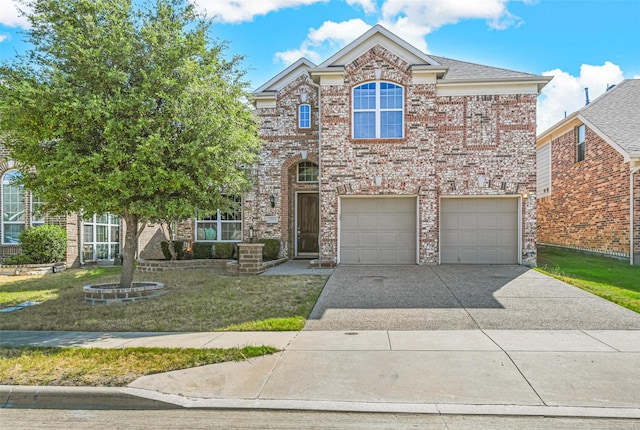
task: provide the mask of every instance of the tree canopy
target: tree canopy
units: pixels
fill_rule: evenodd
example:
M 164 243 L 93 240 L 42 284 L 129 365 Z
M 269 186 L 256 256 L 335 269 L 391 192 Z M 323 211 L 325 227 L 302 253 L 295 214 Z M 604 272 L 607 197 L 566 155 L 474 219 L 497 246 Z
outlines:
M 225 58 L 226 43 L 211 39 L 212 24 L 187 0 L 23 0 L 32 27 L 25 33 L 32 48 L 27 53 L 0 67 L 0 135 L 23 174 L 22 183 L 46 201 L 46 209 L 51 212 L 113 213 L 123 217 L 127 231 L 124 250 L 125 267 L 121 284 L 131 284 L 138 226 L 149 220 L 186 218 L 198 209 L 211 211 L 229 204 L 224 194 L 239 194 L 248 187 L 247 167 L 254 163 L 259 144 L 256 120 L 247 101 L 248 88 L 239 56 Z

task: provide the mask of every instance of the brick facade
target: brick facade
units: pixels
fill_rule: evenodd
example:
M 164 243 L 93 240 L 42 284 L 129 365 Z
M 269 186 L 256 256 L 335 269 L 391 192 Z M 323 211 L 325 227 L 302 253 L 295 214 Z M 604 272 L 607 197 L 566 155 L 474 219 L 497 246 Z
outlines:
M 302 160 L 301 151 L 308 151 L 307 159 L 320 164 L 320 260 L 338 260 L 339 197 L 344 196 L 418 196 L 419 263 L 439 263 L 439 216 L 440 198 L 446 196 L 515 196 L 521 203 L 521 262 L 536 265 L 536 205 L 535 190 L 536 172 L 535 131 L 537 94 L 499 91 L 480 94 L 441 95 L 436 80 L 425 82 L 413 75 L 412 64 L 380 45 L 376 45 L 344 65 L 341 82 L 314 83 L 304 72 L 274 93 L 275 107 L 257 104 L 256 114 L 260 117 L 263 142 L 257 173 L 255 191 L 244 203 L 245 225 L 254 225 L 260 237 L 280 238 L 284 256 L 292 257 L 293 199 L 299 185 L 295 183 L 295 166 Z M 375 69 L 381 70 L 379 80 L 401 85 L 404 89 L 404 137 L 400 139 L 353 139 L 351 130 L 352 118 L 351 93 L 355 86 L 375 80 Z M 303 92 L 307 94 L 312 107 L 312 130 L 303 133 L 296 127 L 296 111 Z M 267 202 L 272 193 L 278 203 L 273 209 Z M 266 222 L 268 216 L 277 217 L 278 223 Z M 485 182 L 480 186 L 478 176 L 485 177 Z M 381 178 L 380 185 L 376 184 L 375 177 Z
M 630 167 L 621 154 L 590 128 L 586 126 L 585 145 L 585 160 L 576 163 L 576 142 L 575 129 L 571 128 L 563 134 L 551 141 L 551 194 L 538 200 L 538 238 L 540 243 L 555 245 L 622 257 L 629 257 L 630 242 L 630 207 L 629 203 L 630 189 Z M 635 174 L 635 181 L 635 238 L 640 237 L 640 175 Z M 640 254 L 640 241 L 635 242 L 635 252 Z

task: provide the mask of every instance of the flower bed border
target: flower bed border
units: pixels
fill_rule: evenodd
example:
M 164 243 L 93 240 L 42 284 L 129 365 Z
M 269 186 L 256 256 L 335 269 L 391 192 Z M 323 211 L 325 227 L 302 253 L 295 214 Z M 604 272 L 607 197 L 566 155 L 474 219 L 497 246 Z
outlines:
M 84 297 L 85 303 L 96 304 L 105 304 L 133 302 L 140 299 L 156 297 L 166 293 L 165 284 L 158 282 L 134 282 L 130 288 L 121 288 L 117 283 L 94 284 L 83 286 Z
M 57 263 L 35 264 L 7 265 L 0 265 L 0 275 L 10 276 L 25 275 L 41 275 L 61 272 L 66 270 L 66 264 L 62 261 Z

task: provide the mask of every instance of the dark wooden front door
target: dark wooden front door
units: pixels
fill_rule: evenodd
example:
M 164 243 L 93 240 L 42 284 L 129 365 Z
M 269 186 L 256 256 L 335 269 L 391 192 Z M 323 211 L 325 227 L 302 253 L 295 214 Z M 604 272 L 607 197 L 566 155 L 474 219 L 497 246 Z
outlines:
M 299 193 L 297 197 L 297 255 L 312 254 L 317 254 L 318 252 L 319 213 L 318 200 L 318 193 Z

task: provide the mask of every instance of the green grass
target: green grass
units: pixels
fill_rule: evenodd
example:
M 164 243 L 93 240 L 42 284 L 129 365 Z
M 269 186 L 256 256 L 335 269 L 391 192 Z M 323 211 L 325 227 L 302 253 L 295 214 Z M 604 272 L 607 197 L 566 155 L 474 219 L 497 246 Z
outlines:
M 223 362 L 243 360 L 277 352 L 276 348 L 248 346 L 241 349 L 185 349 L 163 348 L 124 348 L 112 349 L 90 348 L 28 347 L 0 347 L 0 384 L 6 385 L 89 386 L 125 386 L 141 376 Z
M 640 313 L 640 266 L 631 266 L 627 260 L 621 260 L 574 251 L 550 247 L 538 247 L 538 271 L 542 272 L 634 311 Z
M 13 312 L 0 314 L 0 330 L 60 330 L 83 331 L 204 331 L 235 330 L 300 330 L 308 317 L 328 277 L 313 275 L 285 276 L 229 276 L 221 269 L 199 269 L 152 273 L 136 273 L 135 281 L 158 281 L 166 284 L 168 293 L 158 297 L 124 304 L 92 305 L 84 303 L 83 286 L 89 284 L 112 282 L 119 280 L 120 267 L 102 267 L 93 269 L 75 269 L 53 274 L 38 276 L 10 276 L 0 277 L 0 308 L 8 307 L 29 300 L 41 301 L 43 303 Z

